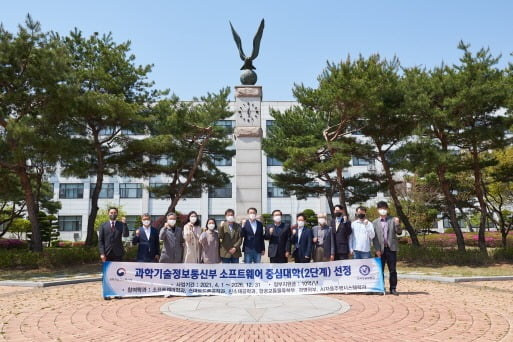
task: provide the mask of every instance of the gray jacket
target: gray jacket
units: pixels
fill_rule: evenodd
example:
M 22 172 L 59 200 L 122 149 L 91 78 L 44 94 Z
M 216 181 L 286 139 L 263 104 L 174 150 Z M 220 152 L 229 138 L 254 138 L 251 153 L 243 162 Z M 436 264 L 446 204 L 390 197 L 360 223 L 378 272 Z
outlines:
M 387 237 L 389 247 L 391 251 L 398 251 L 398 235 L 402 235 L 402 229 L 400 225 L 394 222 L 394 218 L 390 216 L 386 216 L 386 220 L 388 232 Z M 373 225 L 375 232 L 375 236 L 373 240 L 374 250 L 384 252 L 384 236 L 382 226 L 381 217 L 373 221 Z
M 184 245 L 183 232 L 181 227 L 175 227 L 175 229 L 163 227 L 160 231 L 159 235 L 159 239 L 163 241 L 163 246 L 159 262 L 164 263 L 183 263 L 183 247 Z

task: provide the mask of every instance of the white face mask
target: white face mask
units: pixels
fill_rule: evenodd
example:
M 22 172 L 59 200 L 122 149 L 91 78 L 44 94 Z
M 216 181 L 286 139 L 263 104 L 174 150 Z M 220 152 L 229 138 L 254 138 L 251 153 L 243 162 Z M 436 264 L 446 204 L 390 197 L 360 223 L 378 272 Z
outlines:
M 215 226 L 215 224 L 208 224 L 207 226 L 209 230 L 214 230 Z
M 326 219 L 324 218 L 319 218 L 318 221 L 319 225 L 324 225 L 326 223 Z
M 387 209 L 379 209 L 378 212 L 381 216 L 386 216 L 388 212 Z
M 274 222 L 278 222 L 277 223 L 281 222 L 282 216 L 276 215 L 278 216 L 274 216 L 273 218 Z
M 254 220 L 256 219 L 256 214 L 249 214 L 249 219 L 253 221 Z
M 150 220 L 144 220 L 143 219 L 142 224 L 147 227 L 148 226 L 152 223 L 151 222 Z
M 303 221 L 297 221 L 297 224 L 299 228 L 305 227 L 304 226 L 305 222 Z
M 194 224 L 195 223 L 197 222 L 197 217 L 195 216 L 191 216 L 189 219 L 190 222 Z
M 234 216 L 233 216 L 229 215 L 231 216 L 226 216 L 226 220 L 229 222 L 233 222 L 234 220 Z
M 176 220 L 168 220 L 167 222 L 170 226 L 174 226 L 176 224 Z

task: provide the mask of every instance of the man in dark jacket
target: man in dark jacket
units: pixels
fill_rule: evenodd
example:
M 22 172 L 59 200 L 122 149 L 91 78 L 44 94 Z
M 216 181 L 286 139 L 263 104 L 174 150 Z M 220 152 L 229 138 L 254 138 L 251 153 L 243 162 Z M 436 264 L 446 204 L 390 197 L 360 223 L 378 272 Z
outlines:
M 143 214 L 141 218 L 143 226 L 137 229 L 134 237 L 132 242 L 134 245 L 138 245 L 137 259 L 135 260 L 138 262 L 158 262 L 160 256 L 160 252 L 159 233 L 157 229 L 151 226 L 151 218 L 149 214 Z
M 273 221 L 274 223 L 268 226 L 265 231 L 264 238 L 269 241 L 268 250 L 268 254 L 271 263 L 287 263 L 290 251 L 290 237 L 291 233 L 290 226 L 282 221 L 282 214 L 281 210 L 274 210 L 272 213 Z
M 335 260 L 341 260 L 348 259 L 349 251 L 349 238 L 352 232 L 351 223 L 347 215 L 341 205 L 336 205 L 334 209 L 335 218 L 331 222 L 332 233 L 335 246 Z

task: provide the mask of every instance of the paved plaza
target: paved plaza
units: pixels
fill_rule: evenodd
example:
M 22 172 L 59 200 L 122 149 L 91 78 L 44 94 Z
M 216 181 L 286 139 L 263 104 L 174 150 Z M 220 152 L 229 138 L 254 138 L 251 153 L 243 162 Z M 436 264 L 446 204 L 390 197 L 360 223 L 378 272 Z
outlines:
M 248 309 L 255 319 L 264 317 L 262 309 L 281 308 L 282 316 L 278 323 L 212 323 L 212 321 L 232 321 L 234 317 L 241 314 L 240 307 L 246 305 L 233 297 L 207 299 L 171 297 L 132 298 L 105 300 L 101 297 L 101 282 L 94 282 L 71 285 L 35 288 L 0 286 L 0 319 L 1 325 L 0 340 L 13 341 L 239 341 L 462 341 L 513 341 L 513 281 L 458 283 L 444 283 L 414 280 L 399 280 L 400 296 L 385 295 L 345 294 L 314 296 L 306 300 L 312 303 L 310 308 L 301 298 L 266 297 L 248 298 L 256 305 Z M 197 312 L 198 317 L 179 317 L 168 312 L 174 308 L 180 314 Z M 219 309 L 224 305 L 229 307 L 234 305 L 233 310 L 223 311 Z M 327 312 L 325 317 L 321 311 L 324 303 Z M 306 317 L 298 322 L 298 314 Z M 217 300 L 219 307 L 211 306 Z

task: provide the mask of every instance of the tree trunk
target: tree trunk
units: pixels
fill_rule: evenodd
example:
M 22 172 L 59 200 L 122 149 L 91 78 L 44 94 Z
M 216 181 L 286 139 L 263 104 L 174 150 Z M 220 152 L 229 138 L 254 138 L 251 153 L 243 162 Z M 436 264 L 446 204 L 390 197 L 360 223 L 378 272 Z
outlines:
M 441 187 L 443 193 L 446 200 L 447 208 L 449 216 L 450 221 L 455 233 L 457 241 L 458 250 L 464 252 L 465 250 L 465 244 L 463 234 L 456 215 L 456 202 L 454 197 L 450 191 L 449 182 L 445 176 L 445 167 L 438 167 L 437 170 L 437 174 Z
M 96 246 L 98 241 L 94 226 L 99 208 L 98 203 L 99 196 L 103 185 L 103 179 L 104 175 L 105 167 L 102 149 L 102 145 L 97 134 L 95 134 L 94 138 L 96 154 L 98 165 L 96 172 L 96 181 L 95 186 L 93 192 L 91 196 L 91 209 L 90 213 L 88 217 L 87 232 L 85 243 L 86 246 L 92 247 Z
M 339 205 L 341 205 L 347 215 L 348 212 L 347 209 L 345 191 L 343 171 L 340 167 L 336 169 L 337 181 L 337 185 L 339 193 Z
M 484 253 L 487 251 L 485 239 L 486 220 L 487 214 L 487 209 L 486 204 L 484 198 L 483 190 L 482 186 L 481 173 L 479 165 L 479 158 L 476 146 L 473 146 L 472 155 L 473 160 L 474 182 L 474 186 L 476 194 L 480 207 L 480 211 L 481 215 L 480 220 L 480 225 L 478 235 L 478 245 L 481 251 Z
M 389 164 L 385 158 L 385 154 L 379 145 L 378 147 L 378 151 L 385 173 L 391 196 L 397 211 L 397 215 L 404 225 L 409 234 L 412 241 L 412 245 L 419 248 L 420 244 L 416 232 L 409 221 L 408 217 L 404 212 L 396 191 L 395 187 L 395 183 Z
M 330 212 L 332 219 L 334 216 L 334 207 L 333 200 L 331 192 L 330 194 L 327 194 L 326 198 L 327 200 Z
M 38 204 L 34 195 L 31 183 L 28 175 L 25 166 L 21 166 L 17 169 L 17 173 L 20 179 L 20 182 L 25 196 L 25 200 L 30 223 L 31 223 L 31 230 L 32 234 L 31 239 L 31 250 L 35 252 L 42 252 L 43 248 L 42 241 L 42 237 L 40 229 L 38 213 L 39 211 Z

